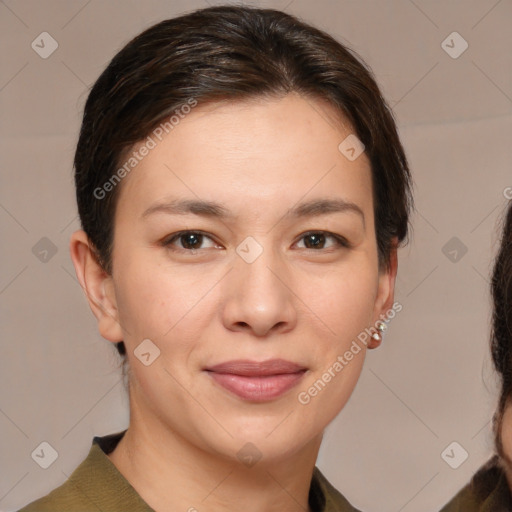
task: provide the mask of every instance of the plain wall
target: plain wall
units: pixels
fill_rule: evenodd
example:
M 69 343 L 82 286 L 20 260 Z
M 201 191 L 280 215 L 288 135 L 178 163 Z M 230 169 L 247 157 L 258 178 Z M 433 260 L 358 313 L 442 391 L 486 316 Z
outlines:
M 394 111 L 414 176 L 417 211 L 412 220 L 414 229 L 410 244 L 400 251 L 396 298 L 404 307 L 391 324 L 382 347 L 368 353 L 363 374 L 348 405 L 328 428 L 317 463 L 325 475 L 355 506 L 369 512 L 431 512 L 439 509 L 492 453 L 491 416 L 496 403 L 495 379 L 488 355 L 490 308 L 488 281 L 496 246 L 498 220 L 506 205 L 505 189 L 512 186 L 512 30 L 512 3 L 508 1 L 286 0 L 247 3 L 283 9 L 325 30 L 354 49 L 369 63 Z M 1 173 L 0 206 L 1 245 L 0 294 L 2 317 L 2 341 L 0 349 L 0 511 L 14 510 L 59 486 L 87 454 L 93 437 L 125 429 L 128 421 L 127 402 L 113 346 L 99 336 L 93 316 L 75 276 L 68 249 L 70 233 L 79 228 L 73 186 L 72 160 L 87 91 L 116 52 L 137 33 L 158 21 L 217 2 L 189 1 L 7 1 L 0 3 L 0 164 Z M 57 449 L 59 458 L 45 471 L 32 460 L 31 452 L 44 440 Z M 449 467 L 440 454 L 454 440 L 470 454 L 457 470 Z M 45 30 L 59 43 L 56 52 L 43 60 L 30 45 Z M 458 58 L 451 57 L 441 43 L 456 30 L 470 46 Z M 47 249 L 46 262 L 35 255 Z M 455 39 L 453 51 L 460 49 L 461 40 Z

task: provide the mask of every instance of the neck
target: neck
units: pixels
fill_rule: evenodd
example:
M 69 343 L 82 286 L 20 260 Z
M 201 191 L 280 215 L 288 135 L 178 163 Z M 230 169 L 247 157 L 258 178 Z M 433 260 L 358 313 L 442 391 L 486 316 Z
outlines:
M 157 512 L 172 510 L 181 510 L 190 512 L 243 510 L 247 512 L 275 511 L 298 512 L 311 512 L 308 500 L 312 474 L 320 446 L 322 435 L 313 438 L 308 444 L 293 455 L 279 458 L 265 458 L 248 468 L 236 458 L 231 458 L 225 455 L 206 451 L 159 421 L 147 411 L 142 411 L 130 397 L 130 426 L 114 451 L 107 456 L 147 504 Z

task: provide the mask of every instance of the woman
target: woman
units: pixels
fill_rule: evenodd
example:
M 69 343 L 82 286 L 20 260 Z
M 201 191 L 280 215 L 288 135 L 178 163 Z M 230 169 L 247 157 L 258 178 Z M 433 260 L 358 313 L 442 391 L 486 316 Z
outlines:
M 494 266 L 491 284 L 493 301 L 493 320 L 491 336 L 491 349 L 493 362 L 501 381 L 501 391 L 497 410 L 495 414 L 493 424 L 495 436 L 496 454 L 475 474 L 470 482 L 440 512 L 501 512 L 512 510 L 512 344 L 512 202 L 506 214 L 500 248 Z
M 280 11 L 219 5 L 156 24 L 134 39 L 116 55 L 93 87 L 87 101 L 75 158 L 77 203 L 83 229 L 72 234 L 70 249 L 75 269 L 104 338 L 115 343 L 128 369 L 130 422 L 128 430 L 94 439 L 89 455 L 61 487 L 21 510 L 139 510 L 224 510 L 355 511 L 348 501 L 331 486 L 315 465 L 324 429 L 346 404 L 360 374 L 367 348 L 378 347 L 387 321 L 402 307 L 393 301 L 398 245 L 406 239 L 411 201 L 409 169 L 392 116 L 369 70 L 349 51 L 330 36 Z

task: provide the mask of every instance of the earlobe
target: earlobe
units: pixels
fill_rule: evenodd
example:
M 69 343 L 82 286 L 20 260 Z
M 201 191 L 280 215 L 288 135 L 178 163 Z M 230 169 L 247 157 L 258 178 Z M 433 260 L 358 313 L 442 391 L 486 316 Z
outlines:
M 97 320 L 100 333 L 105 339 L 115 343 L 123 340 L 123 333 L 119 321 L 115 293 L 111 282 L 113 278 L 106 273 L 98 261 L 94 247 L 84 230 L 78 230 L 72 234 L 70 242 L 70 253 L 78 280 L 85 294 L 93 313 Z
M 384 333 L 387 329 L 387 325 L 384 321 L 388 316 L 389 311 L 393 309 L 395 284 L 398 264 L 397 253 L 397 248 L 398 242 L 396 238 L 392 241 L 392 246 L 389 257 L 389 265 L 380 272 L 379 279 L 378 290 L 375 304 L 374 315 L 374 320 L 375 332 L 368 344 L 368 348 L 372 349 L 378 347 L 382 341 Z

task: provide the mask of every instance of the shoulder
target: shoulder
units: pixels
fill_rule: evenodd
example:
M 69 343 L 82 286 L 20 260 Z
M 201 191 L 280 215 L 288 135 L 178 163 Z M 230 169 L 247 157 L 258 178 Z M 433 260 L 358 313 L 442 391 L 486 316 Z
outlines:
M 327 479 L 315 465 L 313 473 L 313 478 L 310 493 L 310 503 L 314 512 L 361 512 L 353 507 L 349 502 Z
M 132 512 L 152 512 L 151 508 L 147 505 L 109 459 L 107 455 L 123 435 L 125 431 L 102 437 L 95 437 L 87 456 L 64 483 L 45 496 L 27 505 L 17 512 L 73 512 L 100 511 L 107 512 L 111 511 L 128 510 Z
M 448 503 L 442 508 L 440 512 L 504 512 L 512 510 L 512 498 L 504 472 L 500 464 L 498 456 L 494 456 L 478 470 L 469 483 Z
M 44 512 L 48 511 L 57 512 L 69 512 L 77 510 L 85 511 L 95 509 L 99 480 L 104 477 L 106 464 L 105 463 L 106 456 L 101 451 L 99 446 L 93 443 L 87 456 L 76 468 L 66 481 L 61 485 L 53 490 L 49 494 L 30 503 L 17 512 Z
M 68 512 L 72 510 L 87 510 L 94 506 L 92 502 L 77 489 L 69 479 L 68 480 L 45 496 L 34 501 L 22 508 L 17 512 Z

